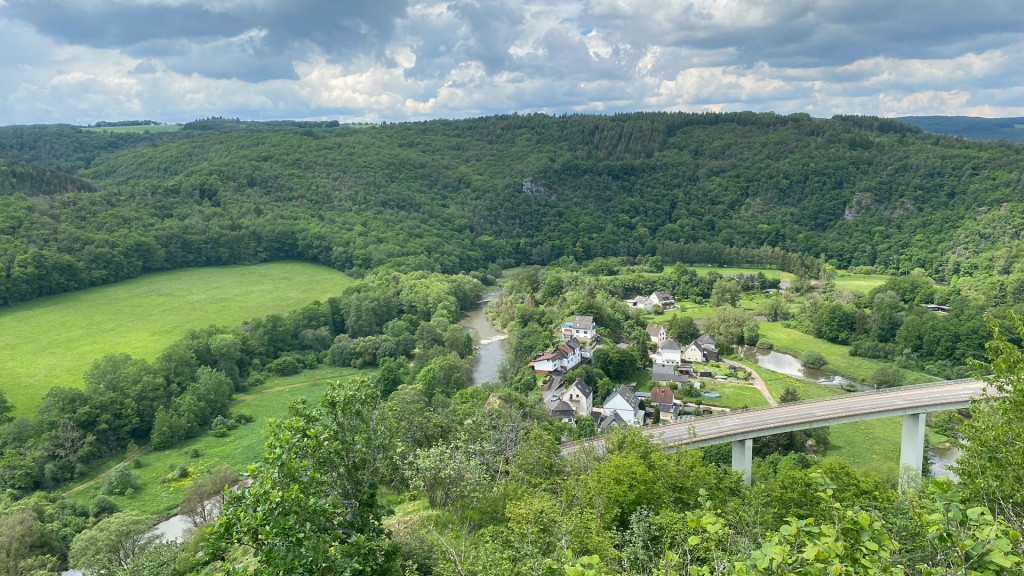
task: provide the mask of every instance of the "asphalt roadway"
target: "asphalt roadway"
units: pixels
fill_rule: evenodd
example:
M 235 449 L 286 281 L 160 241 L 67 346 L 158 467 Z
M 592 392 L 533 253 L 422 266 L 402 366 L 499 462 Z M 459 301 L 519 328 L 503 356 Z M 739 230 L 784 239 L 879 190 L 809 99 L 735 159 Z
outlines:
M 996 392 L 982 381 L 966 379 L 848 394 L 827 398 L 783 404 L 776 407 L 744 410 L 660 426 L 644 427 L 641 432 L 657 442 L 665 444 L 667 452 L 679 446 L 697 447 L 753 438 L 784 432 L 890 416 L 956 409 L 966 407 L 971 399 Z M 562 454 L 567 455 L 588 446 L 599 451 L 603 449 L 603 439 L 562 445 Z

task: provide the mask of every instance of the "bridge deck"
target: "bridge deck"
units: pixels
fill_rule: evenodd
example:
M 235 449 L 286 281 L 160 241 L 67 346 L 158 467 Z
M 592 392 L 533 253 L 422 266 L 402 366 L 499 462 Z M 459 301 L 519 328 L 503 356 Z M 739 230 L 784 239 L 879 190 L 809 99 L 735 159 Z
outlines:
M 971 399 L 982 395 L 996 393 L 986 383 L 971 379 L 966 379 L 849 394 L 829 398 L 789 403 L 774 407 L 729 412 L 723 415 L 706 417 L 664 426 L 643 428 L 642 432 L 654 440 L 665 444 L 668 450 L 681 446 L 697 447 L 767 436 L 772 434 L 884 417 L 954 409 L 968 406 Z M 563 454 L 569 454 L 587 445 L 601 450 L 604 441 L 596 439 L 565 445 L 562 449 Z

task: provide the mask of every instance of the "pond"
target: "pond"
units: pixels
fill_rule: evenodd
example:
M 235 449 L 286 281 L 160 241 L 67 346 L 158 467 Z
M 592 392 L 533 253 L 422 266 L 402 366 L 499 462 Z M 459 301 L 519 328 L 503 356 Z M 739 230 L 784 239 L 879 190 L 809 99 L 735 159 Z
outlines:
M 485 312 L 486 304 L 495 298 L 500 292 L 501 288 L 495 288 L 485 293 L 479 303 L 465 314 L 460 324 L 464 330 L 474 332 L 476 336 L 476 352 L 473 365 L 472 380 L 473 384 L 477 385 L 498 380 L 500 367 L 504 360 L 508 350 L 507 334 L 499 331 L 487 318 Z
M 815 381 L 822 384 L 850 391 L 859 391 L 874 390 L 873 387 L 821 370 L 804 366 L 799 359 L 791 355 L 776 351 L 748 346 L 743 346 L 740 350 L 746 359 L 770 370 L 791 376 Z
M 816 381 L 820 383 L 850 391 L 859 391 L 874 390 L 874 388 L 821 370 L 805 367 L 799 359 L 791 355 L 771 350 L 757 348 L 744 345 L 741 350 L 743 355 L 747 360 L 755 362 L 759 366 L 787 375 Z M 932 461 L 931 472 L 934 477 L 947 477 L 956 482 L 957 478 L 951 467 L 955 462 L 960 453 L 959 448 L 951 447 L 932 448 Z

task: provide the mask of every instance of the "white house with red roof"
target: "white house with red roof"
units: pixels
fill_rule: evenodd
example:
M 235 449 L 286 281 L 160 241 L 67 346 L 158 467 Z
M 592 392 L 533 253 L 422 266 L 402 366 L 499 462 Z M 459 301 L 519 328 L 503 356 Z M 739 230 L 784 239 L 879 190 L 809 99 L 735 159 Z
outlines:
M 536 373 L 546 374 L 554 372 L 564 372 L 570 370 L 578 365 L 582 362 L 581 344 L 575 337 L 571 337 L 568 341 L 557 346 L 553 351 L 536 356 L 530 364 Z

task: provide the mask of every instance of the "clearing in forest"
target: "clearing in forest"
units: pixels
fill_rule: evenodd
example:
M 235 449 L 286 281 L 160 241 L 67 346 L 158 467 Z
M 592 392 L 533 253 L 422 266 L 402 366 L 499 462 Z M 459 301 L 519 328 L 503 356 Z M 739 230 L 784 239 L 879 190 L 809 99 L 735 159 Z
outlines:
M 212 325 L 235 326 L 248 319 L 291 310 L 338 294 L 353 281 L 349 276 L 330 268 L 302 262 L 278 262 L 249 266 L 232 266 L 185 269 L 152 274 L 119 283 L 76 292 L 41 298 L 0 309 L 0 388 L 15 407 L 15 416 L 31 415 L 48 389 L 54 386 L 82 387 L 82 376 L 95 360 L 107 354 L 124 352 L 134 357 L 152 360 L 167 346 L 191 330 Z

